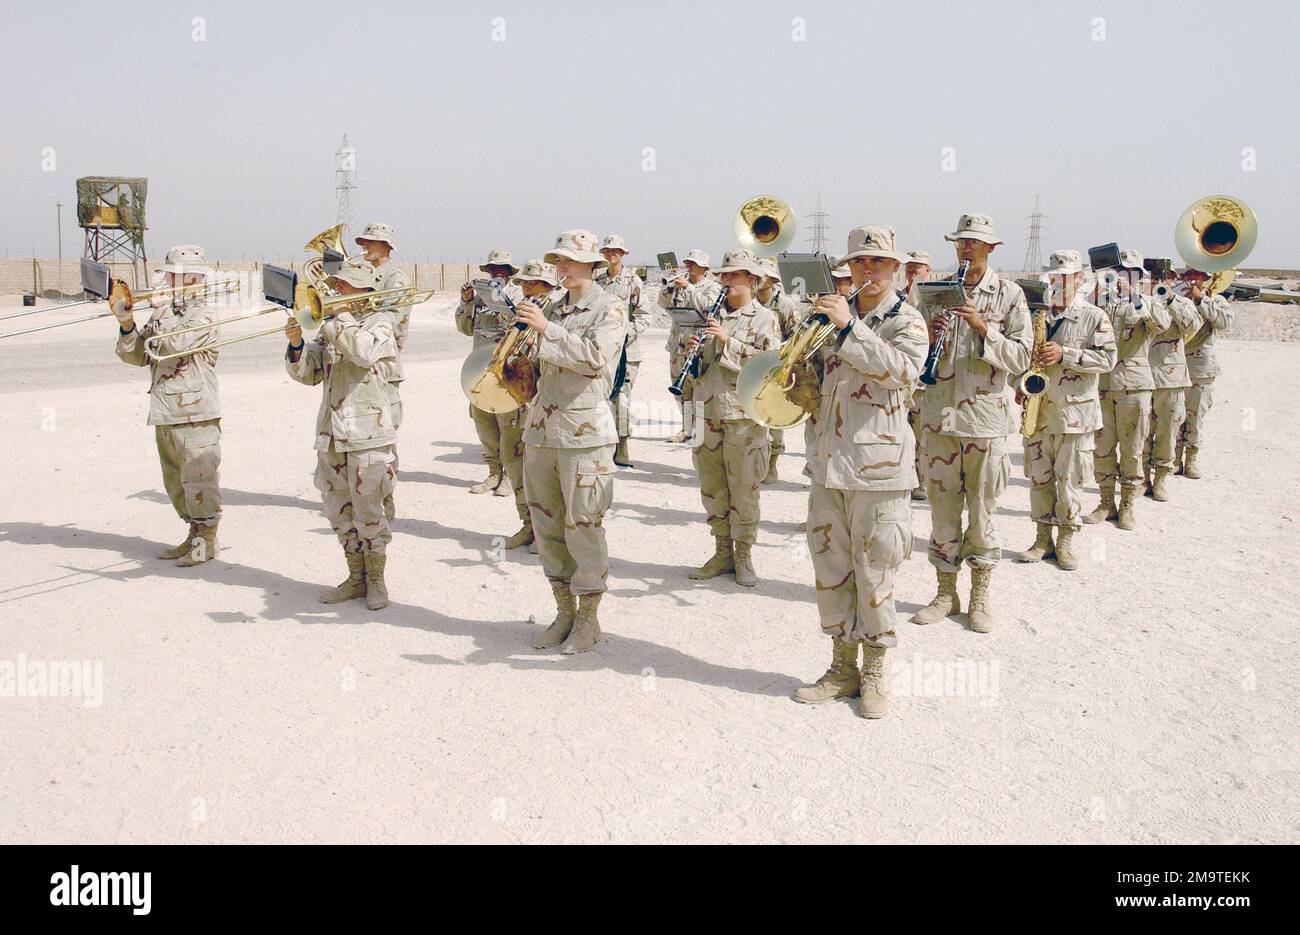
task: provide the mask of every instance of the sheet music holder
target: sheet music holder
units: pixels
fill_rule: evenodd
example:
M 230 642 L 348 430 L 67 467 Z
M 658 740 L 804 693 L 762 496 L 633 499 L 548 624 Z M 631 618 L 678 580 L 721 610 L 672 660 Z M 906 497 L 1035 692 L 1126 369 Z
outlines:
M 947 309 L 966 305 L 966 298 L 962 285 L 955 280 L 939 280 L 914 284 L 923 313 L 929 318 L 933 314 Z
M 498 316 L 509 318 L 514 315 L 514 311 L 509 300 L 504 294 L 505 284 L 504 280 L 476 279 L 471 282 L 475 295 L 481 303 Z
M 1091 267 L 1095 271 L 1110 269 L 1118 269 L 1120 265 L 1120 251 L 1117 243 L 1113 242 L 1095 247 L 1089 248 L 1088 253 Z
M 294 308 L 297 281 L 297 273 L 274 265 L 264 265 L 263 270 L 263 293 L 266 300 L 286 308 Z
M 822 253 L 793 253 L 785 252 L 777 255 L 776 260 L 783 287 L 787 295 L 797 298 L 802 298 L 806 296 L 830 295 L 836 292 L 829 259 Z
M 111 290 L 111 273 L 108 266 L 91 259 L 82 257 L 80 261 L 80 272 L 83 291 L 87 292 L 102 300 L 108 298 Z
M 1049 284 L 1040 279 L 1017 279 L 1016 284 L 1020 286 L 1025 295 L 1027 306 L 1032 311 L 1047 309 L 1049 304 L 1047 300 Z

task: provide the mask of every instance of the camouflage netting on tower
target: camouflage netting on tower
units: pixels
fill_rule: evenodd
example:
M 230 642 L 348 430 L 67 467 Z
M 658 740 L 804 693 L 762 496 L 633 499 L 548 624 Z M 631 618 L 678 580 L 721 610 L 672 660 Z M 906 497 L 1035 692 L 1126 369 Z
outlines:
M 76 180 L 78 224 L 84 228 L 97 227 L 121 229 L 127 233 L 136 245 L 141 245 L 145 228 L 145 205 L 147 190 L 147 178 L 99 177 L 85 177 Z

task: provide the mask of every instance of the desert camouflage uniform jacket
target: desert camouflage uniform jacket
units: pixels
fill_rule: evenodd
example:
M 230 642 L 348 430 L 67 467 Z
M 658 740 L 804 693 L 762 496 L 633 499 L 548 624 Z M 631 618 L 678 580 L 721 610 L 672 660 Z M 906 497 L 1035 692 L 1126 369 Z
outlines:
M 508 310 L 499 315 L 494 314 L 475 296 L 468 302 L 458 302 L 454 317 L 457 329 L 460 333 L 473 336 L 473 350 L 485 344 L 496 344 L 504 335 L 507 329 L 512 323 L 512 317 Z M 512 282 L 506 284 L 502 292 L 517 306 L 523 299 L 522 291 L 518 285 Z
M 1195 306 L 1190 300 L 1180 296 L 1174 296 L 1169 307 L 1171 318 L 1169 326 L 1155 337 L 1150 346 L 1149 358 L 1155 389 L 1183 388 L 1191 385 L 1184 346 L 1185 340 L 1194 334 L 1202 322 Z
M 209 328 L 155 342 L 155 350 L 160 354 L 172 353 L 214 340 L 217 335 L 218 310 L 197 299 L 180 308 L 169 305 L 156 309 L 146 324 L 118 337 L 116 352 L 119 359 L 136 366 L 149 366 L 151 370 L 149 425 L 181 425 L 221 418 L 216 366 L 219 350 L 205 351 L 158 363 L 152 362 L 144 352 L 145 341 L 153 335 L 163 334 L 198 325 L 211 324 Z
M 1114 301 L 1107 303 L 1104 309 L 1116 334 L 1117 362 L 1113 370 L 1100 376 L 1099 390 L 1150 390 L 1154 387 L 1149 358 L 1150 345 L 1157 335 L 1169 328 L 1171 317 L 1166 305 L 1149 296 L 1143 296 L 1139 307 L 1128 301 Z
M 1028 368 L 1032 343 L 1031 321 L 1023 292 L 1015 283 L 1001 278 L 990 268 L 976 286 L 967 289 L 968 302 L 977 309 L 988 326 L 988 334 L 982 338 L 960 318 L 955 323 L 955 340 L 950 339 L 937 370 L 937 383 L 925 387 L 921 413 L 926 429 L 950 436 L 982 438 L 1004 436 L 1016 430 L 1020 416 L 1008 388 L 1008 381 Z
M 317 416 L 315 449 L 327 451 L 332 441 L 337 452 L 347 452 L 377 448 L 396 443 L 396 432 L 390 402 L 390 388 L 384 377 L 397 355 L 396 320 L 394 313 L 380 309 L 357 317 L 346 311 L 323 322 L 315 339 L 305 342 L 296 362 L 286 350 L 286 369 L 291 378 L 306 385 L 323 384 L 322 402 Z
M 627 309 L 628 319 L 626 348 L 628 362 L 640 362 L 643 357 L 638 340 L 640 336 L 651 324 L 650 310 L 643 305 L 642 282 L 632 269 L 624 265 L 616 278 L 610 280 L 607 268 L 596 275 L 595 281 L 601 288 L 623 300 Z
M 587 448 L 617 443 L 618 435 L 614 414 L 609 400 L 626 330 L 626 305 L 616 296 L 593 284 L 581 299 L 569 305 L 567 291 L 562 294 L 563 300 L 550 308 L 548 330 L 538 338 L 539 368 L 536 397 L 529 403 L 525 417 L 523 439 L 526 445 L 553 448 Z
M 1226 329 L 1231 325 L 1234 313 L 1228 300 L 1220 296 L 1206 296 L 1195 306 L 1202 325 L 1200 331 L 1203 335 L 1189 341 L 1193 346 L 1185 352 L 1189 375 L 1193 381 L 1200 382 L 1211 380 L 1221 372 L 1215 357 L 1215 332 Z
M 788 339 L 794 328 L 807 312 L 807 306 L 799 302 L 777 287 L 773 291 L 767 302 L 761 302 L 765 307 L 774 312 L 778 321 L 782 341 Z
M 736 393 L 737 380 L 741 367 L 751 358 L 760 352 L 778 347 L 780 343 L 779 328 L 775 314 L 754 299 L 736 309 L 730 308 L 724 299 L 717 318 L 728 337 L 725 343 L 705 335 L 698 355 L 699 371 L 694 384 L 694 399 L 703 418 L 715 420 L 732 420 L 749 419 L 740 406 Z
M 1095 432 L 1102 424 L 1099 390 L 1099 376 L 1114 369 L 1117 357 L 1115 336 L 1106 312 L 1086 301 L 1081 292 L 1076 294 L 1071 304 L 1054 317 L 1051 310 L 1047 315 L 1047 340 L 1062 346 L 1062 360 L 1044 369 L 1050 383 L 1040 402 L 1039 431 L 1057 434 L 1082 434 Z

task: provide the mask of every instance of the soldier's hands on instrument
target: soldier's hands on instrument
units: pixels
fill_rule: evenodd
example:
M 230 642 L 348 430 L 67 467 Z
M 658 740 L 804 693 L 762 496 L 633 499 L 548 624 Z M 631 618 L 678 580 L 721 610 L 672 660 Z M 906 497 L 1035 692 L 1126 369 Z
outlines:
M 1199 303 L 1205 294 L 1204 284 L 1199 281 L 1194 280 L 1189 283 L 1188 296 L 1195 302 Z
M 461 286 L 460 296 L 461 301 L 465 303 L 472 301 L 474 294 L 474 289 L 472 285 L 468 283 Z
M 1058 343 L 1048 341 L 1044 344 L 1039 352 L 1035 357 L 1035 362 L 1041 366 L 1051 366 L 1061 361 L 1063 354 L 1063 349 Z
M 696 345 L 708 337 L 725 342 L 728 338 L 728 336 L 719 320 L 713 319 L 701 328 L 695 339 Z
M 125 300 L 119 299 L 111 304 L 112 313 L 119 324 L 120 329 L 125 332 L 129 332 L 134 326 L 134 319 L 131 311 L 127 306 Z
M 831 323 L 841 329 L 847 327 L 852 320 L 853 314 L 845 297 L 838 293 L 818 296 L 814 308 L 814 313 L 825 314 Z
M 963 320 L 983 338 L 987 335 L 988 327 L 975 307 L 967 305 L 966 306 L 954 307 L 946 309 L 948 313 L 956 315 Z
M 948 325 L 950 319 L 948 313 L 932 315 L 929 325 L 929 343 L 933 344 L 937 342 L 940 336 Z
M 293 317 L 289 317 L 286 322 L 284 332 L 291 346 L 298 347 L 302 345 L 303 341 L 303 334 L 301 326 Z
M 519 321 L 527 325 L 540 334 L 544 334 L 549 323 L 539 306 L 529 301 L 525 301 L 517 305 L 517 317 Z

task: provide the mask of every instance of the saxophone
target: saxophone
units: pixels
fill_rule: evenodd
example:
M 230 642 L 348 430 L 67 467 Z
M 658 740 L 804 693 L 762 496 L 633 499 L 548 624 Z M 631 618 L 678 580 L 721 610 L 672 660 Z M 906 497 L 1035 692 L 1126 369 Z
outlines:
M 1033 348 L 1032 346 L 1030 368 L 1017 382 L 1016 388 L 1023 398 L 1022 417 L 1020 431 L 1026 438 L 1036 433 L 1039 429 L 1041 397 L 1046 393 L 1050 380 L 1037 361 L 1040 353 L 1046 342 L 1046 323 L 1047 313 L 1044 308 L 1032 312 Z

